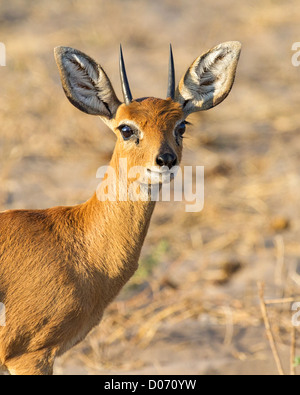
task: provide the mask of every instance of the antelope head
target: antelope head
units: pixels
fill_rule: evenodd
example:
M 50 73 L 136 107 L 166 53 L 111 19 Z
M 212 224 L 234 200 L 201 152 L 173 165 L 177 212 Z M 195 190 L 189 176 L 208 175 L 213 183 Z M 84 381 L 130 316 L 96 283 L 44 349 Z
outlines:
M 128 81 L 122 51 L 120 47 L 120 73 L 123 96 L 123 103 L 118 99 L 110 81 L 102 67 L 87 55 L 77 50 L 67 47 L 55 47 L 55 57 L 60 72 L 63 88 L 67 97 L 74 106 L 91 115 L 98 115 L 113 131 L 117 137 L 117 141 L 114 153 L 115 158 L 126 158 L 129 167 L 138 166 L 143 167 L 144 171 L 142 180 L 148 180 L 151 174 L 151 183 L 162 183 L 164 174 L 170 173 L 175 166 L 179 165 L 182 155 L 182 142 L 186 127 L 188 115 L 197 111 L 208 110 L 223 101 L 229 93 L 233 84 L 241 47 L 240 42 L 225 42 L 196 58 L 181 79 L 176 89 L 175 86 L 175 76 L 172 49 L 170 45 L 169 73 L 167 93 L 166 99 L 147 97 L 133 100 Z

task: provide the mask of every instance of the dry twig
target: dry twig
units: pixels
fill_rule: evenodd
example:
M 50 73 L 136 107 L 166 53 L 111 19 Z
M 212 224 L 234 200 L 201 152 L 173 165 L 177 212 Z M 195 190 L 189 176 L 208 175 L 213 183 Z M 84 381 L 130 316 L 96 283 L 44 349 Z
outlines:
M 280 359 L 276 345 L 271 328 L 270 322 L 268 316 L 265 302 L 264 297 L 264 283 L 260 282 L 257 283 L 259 293 L 260 305 L 263 318 L 267 336 L 269 341 L 269 342 L 278 371 L 280 375 L 284 375 L 284 373 Z
M 296 332 L 295 327 L 296 326 L 292 325 L 291 338 L 290 357 L 290 373 L 291 375 L 295 375 L 296 373 L 295 365 L 296 347 Z

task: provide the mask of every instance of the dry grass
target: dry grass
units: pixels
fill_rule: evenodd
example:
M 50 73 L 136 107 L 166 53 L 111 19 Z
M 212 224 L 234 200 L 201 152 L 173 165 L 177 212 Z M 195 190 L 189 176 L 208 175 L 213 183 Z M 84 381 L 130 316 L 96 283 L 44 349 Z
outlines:
M 108 162 L 114 145 L 114 138 L 97 118 L 80 113 L 69 104 L 63 94 L 52 53 L 56 45 L 71 45 L 86 52 L 103 64 L 120 96 L 117 61 L 118 44 L 122 42 L 134 97 L 152 95 L 160 97 L 165 96 L 169 41 L 173 44 L 178 78 L 199 53 L 220 42 L 228 40 L 240 40 L 244 46 L 234 88 L 225 103 L 206 113 L 194 115 L 185 143 L 184 164 L 205 166 L 205 207 L 201 213 L 185 213 L 184 203 L 158 203 L 141 258 L 143 273 L 132 281 L 109 308 L 101 325 L 81 344 L 62 358 L 57 367 L 57 372 L 65 372 L 68 366 L 77 365 L 89 372 L 124 371 L 136 372 L 148 367 L 155 371 L 165 372 L 163 365 L 173 366 L 173 347 L 183 365 L 195 350 L 199 359 L 210 359 L 213 372 L 236 373 L 244 361 L 251 371 L 251 361 L 268 361 L 272 359 L 264 332 L 256 286 L 256 281 L 266 281 L 265 298 L 299 300 L 300 215 L 299 210 L 300 184 L 300 157 L 299 70 L 291 65 L 291 44 L 299 39 L 296 0 L 288 2 L 265 0 L 258 2 L 215 1 L 211 3 L 195 0 L 186 2 L 133 0 L 51 2 L 15 0 L 14 4 L 5 1 L 0 7 L 0 40 L 7 45 L 7 67 L 0 67 L 1 88 L 0 97 L 0 209 L 33 207 L 37 208 L 60 204 L 74 204 L 85 200 L 92 194 L 97 182 L 94 176 L 98 167 Z M 280 352 L 289 353 L 291 338 L 291 312 L 288 304 L 267 306 L 274 337 Z M 168 348 L 169 360 L 160 350 L 163 343 Z M 205 373 L 208 369 L 199 367 L 190 373 Z M 162 240 L 166 248 L 158 253 L 156 249 Z M 217 360 L 230 357 L 226 364 L 218 365 Z M 242 347 L 240 341 L 242 330 L 245 334 Z M 184 371 L 177 365 L 174 374 Z M 268 371 L 265 363 L 259 372 Z M 297 327 L 294 336 L 299 339 Z

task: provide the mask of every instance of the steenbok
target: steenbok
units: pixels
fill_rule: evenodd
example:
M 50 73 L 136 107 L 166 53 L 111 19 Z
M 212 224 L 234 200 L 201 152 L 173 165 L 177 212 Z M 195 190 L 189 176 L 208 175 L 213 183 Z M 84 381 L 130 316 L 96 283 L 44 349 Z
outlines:
M 119 101 L 103 68 L 91 58 L 78 50 L 66 47 L 57 47 L 54 52 L 65 94 L 73 105 L 86 113 L 99 116 L 114 132 L 117 139 L 110 165 L 118 175 L 120 159 L 126 158 L 129 167 L 138 166 L 143 167 L 145 181 L 150 174 L 152 182 L 141 182 L 140 187 L 144 189 L 143 199 L 101 200 L 96 192 L 86 203 L 71 207 L 57 207 L 41 210 L 11 210 L 0 213 L 0 302 L 5 315 L 5 324 L 0 325 L 0 367 L 6 369 L 12 374 L 52 374 L 54 360 L 83 339 L 100 321 L 106 308 L 137 269 L 140 253 L 149 225 L 155 203 L 150 197 L 153 184 L 161 184 L 165 174 L 180 163 L 182 152 L 182 141 L 186 126 L 186 118 L 193 112 L 210 109 L 224 100 L 231 90 L 241 49 L 240 42 L 225 42 L 200 56 L 191 64 L 176 89 L 172 51 L 170 49 L 169 78 L 166 99 L 147 97 L 133 100 L 127 79 L 122 52 L 120 54 L 120 71 L 124 102 Z M 119 179 L 117 189 L 127 188 Z

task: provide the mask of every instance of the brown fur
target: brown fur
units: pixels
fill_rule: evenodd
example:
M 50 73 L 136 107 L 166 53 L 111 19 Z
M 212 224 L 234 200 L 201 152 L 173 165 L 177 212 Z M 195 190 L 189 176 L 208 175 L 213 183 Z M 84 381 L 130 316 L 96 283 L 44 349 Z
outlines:
M 141 250 L 149 225 L 155 201 L 100 201 L 96 194 L 85 203 L 74 207 L 57 207 L 44 210 L 14 210 L 0 213 L 0 303 L 5 304 L 6 326 L 0 326 L 0 368 L 6 368 L 13 374 L 52 374 L 54 359 L 83 339 L 93 327 L 99 323 L 106 308 L 137 269 Z M 64 90 L 69 100 L 82 111 L 99 116 L 112 128 L 118 138 L 110 164 L 119 174 L 119 158 L 127 158 L 127 167 L 140 166 L 148 168 L 155 166 L 158 154 L 169 153 L 176 154 L 177 164 L 181 161 L 182 143 L 174 135 L 175 126 L 192 112 L 210 108 L 225 98 L 232 86 L 240 49 L 240 43 L 231 42 L 222 44 L 197 60 L 184 76 L 176 92 L 175 101 L 149 98 L 134 101 L 127 105 L 119 103 L 108 78 L 101 67 L 89 57 L 81 52 L 67 47 L 56 47 L 55 56 L 60 72 Z M 141 134 L 139 143 L 135 140 L 124 141 L 118 128 L 124 122 L 134 122 Z
M 181 107 L 178 103 L 174 102 L 170 99 L 165 100 L 154 98 L 147 98 L 140 102 L 138 101 L 132 102 L 129 106 L 121 105 L 118 110 L 112 127 L 116 128 L 124 119 L 134 120 L 138 125 L 141 130 L 145 131 L 143 139 L 138 146 L 132 144 L 132 150 L 134 150 L 134 154 L 130 155 L 130 149 L 127 149 L 128 166 L 156 166 L 155 159 L 160 149 L 167 145 L 177 156 L 180 163 L 182 147 L 177 145 L 173 136 L 173 132 L 176 122 L 185 118 Z M 116 149 L 123 151 L 125 143 L 120 137 L 117 142 Z
M 100 321 L 106 306 L 111 302 L 138 267 L 138 261 L 154 207 L 155 202 L 100 202 L 95 194 L 87 203 L 73 207 L 58 207 L 45 210 L 16 210 L 0 213 L 0 300 L 6 307 L 6 327 L 0 327 L 0 363 L 13 372 L 20 374 L 51 374 L 55 357 L 61 354 L 84 338 L 89 331 Z M 181 147 L 175 147 L 172 136 L 172 131 L 176 121 L 182 118 L 182 112 L 179 105 L 169 100 L 147 99 L 142 102 L 134 102 L 127 106 L 121 106 L 114 121 L 116 126 L 123 119 L 135 120 L 144 132 L 144 137 L 138 148 L 142 151 L 134 156 L 134 161 L 130 156 L 132 150 L 124 149 L 123 139 L 119 136 L 110 166 L 117 167 L 119 157 L 131 158 L 128 165 L 155 164 L 154 159 L 165 142 L 181 155 Z

